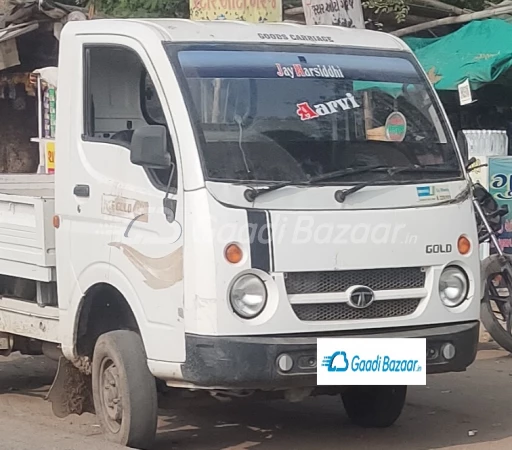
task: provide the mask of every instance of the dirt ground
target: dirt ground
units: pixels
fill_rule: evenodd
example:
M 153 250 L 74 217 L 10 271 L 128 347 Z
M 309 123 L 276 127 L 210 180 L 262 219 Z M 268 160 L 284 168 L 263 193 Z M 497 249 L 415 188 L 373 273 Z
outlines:
M 411 388 L 404 413 L 393 427 L 383 430 L 362 430 L 349 423 L 339 399 L 320 397 L 296 404 L 281 402 L 231 402 L 226 404 L 207 396 L 174 392 L 161 397 L 160 424 L 156 450 L 240 450 L 249 449 L 268 450 L 337 449 L 341 446 L 345 449 L 419 450 L 436 449 L 480 450 L 512 448 L 512 357 L 491 343 L 482 343 L 478 359 L 466 373 L 430 376 L 427 386 Z M 13 356 L 0 361 L 0 449 L 11 450 L 96 450 L 112 450 L 117 447 L 101 442 L 100 431 L 93 415 L 74 416 L 59 420 L 52 415 L 51 405 L 43 400 L 55 371 L 55 364 L 45 358 Z

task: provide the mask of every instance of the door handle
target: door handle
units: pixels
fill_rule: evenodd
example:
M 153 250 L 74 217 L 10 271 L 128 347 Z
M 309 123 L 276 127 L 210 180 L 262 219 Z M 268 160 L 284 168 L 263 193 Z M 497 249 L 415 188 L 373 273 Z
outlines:
M 90 189 L 89 185 L 84 185 L 78 184 L 80 185 L 75 185 L 73 192 L 74 195 L 78 197 L 89 197 L 90 195 Z

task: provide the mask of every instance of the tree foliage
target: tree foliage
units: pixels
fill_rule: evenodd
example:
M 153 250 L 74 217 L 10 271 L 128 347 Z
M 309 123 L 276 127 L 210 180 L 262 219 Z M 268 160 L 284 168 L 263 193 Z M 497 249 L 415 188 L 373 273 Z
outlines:
M 362 2 L 363 8 L 371 9 L 376 14 L 386 13 L 390 13 L 394 14 L 397 24 L 403 22 L 409 12 L 409 6 L 405 0 L 366 0 Z
M 397 23 L 400 23 L 404 21 L 410 10 L 409 4 L 414 2 L 410 0 L 363 0 L 362 2 L 363 8 L 370 9 L 377 15 L 383 13 L 394 14 Z M 485 8 L 486 4 L 485 0 L 442 0 L 444 3 L 464 9 L 475 11 L 483 10 Z
M 60 0 L 64 3 L 86 7 L 92 6 L 95 11 L 106 15 L 124 18 L 133 17 L 143 17 L 147 18 L 164 17 L 170 17 L 185 18 L 189 16 L 189 0 Z
M 186 0 L 96 0 L 98 9 L 106 14 L 113 15 L 119 17 L 177 17 L 179 18 L 188 17 L 189 13 L 189 2 Z
M 460 8 L 464 8 L 469 9 L 473 11 L 479 11 L 485 9 L 487 6 L 487 2 L 484 0 L 443 0 L 447 3 L 451 5 L 456 6 Z M 497 4 L 501 1 L 499 0 L 491 2 Z

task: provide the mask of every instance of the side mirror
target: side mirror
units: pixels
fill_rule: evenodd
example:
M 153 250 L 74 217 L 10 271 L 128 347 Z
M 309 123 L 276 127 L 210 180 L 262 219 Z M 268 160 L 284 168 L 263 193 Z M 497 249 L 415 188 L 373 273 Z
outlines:
M 465 163 L 465 167 L 466 171 L 470 172 L 474 170 L 478 167 L 481 167 L 479 166 L 474 166 L 474 165 L 477 161 L 478 160 L 474 157 L 472 157 Z
M 133 164 L 143 166 L 154 169 L 158 169 L 169 168 L 171 164 L 171 156 L 168 150 L 167 143 L 167 130 L 164 126 L 158 125 L 142 126 L 135 130 L 132 139 L 130 149 L 130 159 Z

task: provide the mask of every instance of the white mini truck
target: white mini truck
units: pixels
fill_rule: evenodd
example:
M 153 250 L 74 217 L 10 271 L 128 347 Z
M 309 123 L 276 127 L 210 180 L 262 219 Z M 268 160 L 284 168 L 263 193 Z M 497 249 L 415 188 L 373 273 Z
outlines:
M 45 354 L 61 362 L 50 396 L 58 415 L 94 410 L 107 438 L 137 448 L 151 448 L 157 424 L 157 386 L 202 389 L 236 395 L 267 392 L 291 399 L 320 394 L 341 394 L 349 418 L 363 426 L 388 427 L 398 418 L 404 404 L 406 386 L 317 386 L 317 339 L 323 337 L 426 337 L 427 373 L 463 371 L 474 361 L 479 333 L 480 284 L 478 242 L 467 173 L 445 113 L 430 83 L 409 48 L 400 40 L 384 33 L 335 27 L 175 20 L 99 20 L 67 23 L 61 35 L 58 75 L 55 175 L 4 175 L 0 177 L 0 353 Z M 89 385 L 94 403 L 89 410 L 86 402 Z M 81 400 L 71 401 L 69 385 Z

